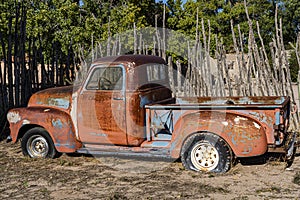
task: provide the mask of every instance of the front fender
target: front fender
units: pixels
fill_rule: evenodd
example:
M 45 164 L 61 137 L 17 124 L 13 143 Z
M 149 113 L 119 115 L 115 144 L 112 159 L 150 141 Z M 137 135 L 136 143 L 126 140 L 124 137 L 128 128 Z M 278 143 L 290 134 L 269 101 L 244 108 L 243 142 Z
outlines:
M 28 107 L 26 108 L 18 108 L 10 110 L 7 115 L 8 120 L 10 124 L 11 136 L 13 142 L 16 142 L 21 135 L 25 133 L 21 131 L 29 129 L 25 127 L 30 127 L 39 126 L 44 128 L 49 134 L 53 141 L 57 151 L 62 152 L 73 152 L 80 148 L 81 144 L 76 138 L 74 127 L 70 116 L 68 113 L 58 109 L 53 108 L 37 107 Z
M 245 157 L 256 156 L 264 154 L 267 150 L 267 140 L 266 136 L 265 127 L 261 122 L 249 116 L 234 113 L 218 111 L 199 111 L 195 113 L 190 113 L 181 117 L 177 122 L 174 129 L 175 130 L 172 137 L 171 152 L 171 156 L 175 158 L 180 157 L 181 148 L 185 140 L 192 134 L 198 132 L 210 132 L 218 135 L 228 143 L 234 153 L 238 157 Z

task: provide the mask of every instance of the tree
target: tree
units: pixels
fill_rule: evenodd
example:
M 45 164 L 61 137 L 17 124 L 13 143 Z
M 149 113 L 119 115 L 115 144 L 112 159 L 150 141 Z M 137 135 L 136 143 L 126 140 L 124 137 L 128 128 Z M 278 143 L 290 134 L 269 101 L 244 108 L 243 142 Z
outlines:
M 294 43 L 296 42 L 297 34 L 300 30 L 300 1 L 296 0 L 283 0 L 282 3 L 284 5 L 282 5 L 284 13 L 283 15 L 284 31 L 284 37 L 285 41 L 293 42 Z
M 181 0 L 169 0 L 167 3 L 169 11 L 168 22 L 168 26 L 172 29 L 181 31 L 189 35 L 195 34 L 197 8 L 198 10 L 199 19 L 210 20 L 211 30 L 212 34 L 216 35 L 220 38 L 222 37 L 227 50 L 230 50 L 232 45 L 232 40 L 230 24 L 230 20 L 232 19 L 235 25 L 239 24 L 243 33 L 248 33 L 249 28 L 247 18 L 245 13 L 244 0 L 233 0 L 229 1 L 217 0 L 208 0 L 188 1 L 183 6 Z M 261 33 L 267 44 L 270 41 L 275 30 L 274 22 L 276 3 L 279 3 L 275 0 L 248 0 L 247 3 L 249 14 L 254 23 L 257 21 L 264 26 L 261 27 Z M 281 3 L 279 16 L 283 16 L 283 6 Z

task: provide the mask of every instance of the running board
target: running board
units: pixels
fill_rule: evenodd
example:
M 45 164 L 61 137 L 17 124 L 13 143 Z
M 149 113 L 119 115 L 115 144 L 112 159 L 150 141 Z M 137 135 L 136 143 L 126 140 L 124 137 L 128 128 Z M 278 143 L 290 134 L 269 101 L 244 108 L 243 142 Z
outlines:
M 86 154 L 97 156 L 112 156 L 128 158 L 144 158 L 148 160 L 151 159 L 166 159 L 168 160 L 173 158 L 170 155 L 169 149 L 165 149 L 159 148 L 160 149 L 154 148 L 150 148 L 130 147 L 118 146 L 92 145 L 94 147 L 89 147 L 89 145 L 84 145 L 86 146 L 82 148 L 77 150 L 77 153 Z

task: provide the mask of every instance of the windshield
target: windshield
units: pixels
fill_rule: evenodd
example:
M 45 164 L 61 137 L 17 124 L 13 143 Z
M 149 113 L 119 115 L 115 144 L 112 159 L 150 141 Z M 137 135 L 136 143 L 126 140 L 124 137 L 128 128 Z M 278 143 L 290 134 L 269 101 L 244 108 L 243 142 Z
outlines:
M 86 88 L 88 90 L 121 90 L 123 87 L 123 71 L 121 66 L 108 66 L 110 67 L 104 66 L 96 66 L 91 73 L 91 77 L 90 75 Z
M 79 86 L 83 84 L 87 77 L 88 77 L 90 68 L 91 68 L 96 65 L 94 65 L 91 63 L 82 63 L 81 67 L 80 68 L 76 73 L 76 77 L 74 82 L 73 83 L 74 86 Z M 106 68 L 109 65 L 97 65 L 100 67 Z

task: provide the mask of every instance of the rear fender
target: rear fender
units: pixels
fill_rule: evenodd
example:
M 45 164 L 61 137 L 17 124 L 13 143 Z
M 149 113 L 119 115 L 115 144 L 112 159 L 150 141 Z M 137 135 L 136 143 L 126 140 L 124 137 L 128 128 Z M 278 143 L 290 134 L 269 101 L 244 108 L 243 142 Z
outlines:
M 245 115 L 236 114 L 227 112 L 207 111 L 199 111 L 201 112 L 192 113 L 182 116 L 177 122 L 174 129 L 175 130 L 172 137 L 171 152 L 171 156 L 175 158 L 180 157 L 181 148 L 185 140 L 194 133 L 201 132 L 208 132 L 216 134 L 225 140 L 231 148 L 234 153 L 237 157 L 245 157 L 256 156 L 264 154 L 267 150 L 267 141 L 265 129 L 262 123 L 257 120 Z
M 15 142 L 30 128 L 39 126 L 44 128 L 49 134 L 53 141 L 57 151 L 62 152 L 73 152 L 80 148 L 81 144 L 76 138 L 74 127 L 71 118 L 69 114 L 63 111 L 57 109 L 51 108 L 31 107 L 26 108 L 18 108 L 10 110 L 7 116 L 8 120 L 10 124 L 11 136 L 13 142 Z

